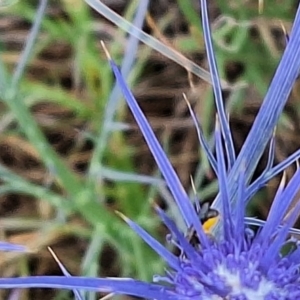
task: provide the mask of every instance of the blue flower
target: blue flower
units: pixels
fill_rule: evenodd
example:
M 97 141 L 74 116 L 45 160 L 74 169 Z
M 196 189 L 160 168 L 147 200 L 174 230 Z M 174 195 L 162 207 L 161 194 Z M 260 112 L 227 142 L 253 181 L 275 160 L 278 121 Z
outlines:
M 123 278 L 92 278 L 76 277 L 48 276 L 6 279 L 0 279 L 0 288 L 27 287 L 52 287 L 77 290 L 82 289 L 120 294 L 127 294 L 152 299 L 164 300 L 173 299 L 177 300 L 194 299 L 200 300 L 231 299 L 264 299 L 268 300 L 277 299 L 293 300 L 300 298 L 300 249 L 297 242 L 288 238 L 289 232 L 299 213 L 300 205 L 296 207 L 291 215 L 284 219 L 287 211 L 298 190 L 300 177 L 300 170 L 298 170 L 286 187 L 284 175 L 279 187 L 267 220 L 264 226 L 256 233 L 249 228 L 245 222 L 245 201 L 248 192 L 245 182 L 244 166 L 242 164 L 239 174 L 237 205 L 234 213 L 231 208 L 228 188 L 229 184 L 222 146 L 221 133 L 217 117 L 216 134 L 216 171 L 218 176 L 222 206 L 221 214 L 222 222 L 222 238 L 218 239 L 205 233 L 190 201 L 184 198 L 176 199 L 186 218 L 194 225 L 199 241 L 198 245 L 191 245 L 186 237 L 185 233 L 180 232 L 174 222 L 159 207 L 155 208 L 161 219 L 170 231 L 168 241 L 180 249 L 180 255 L 176 256 L 151 236 L 137 224 L 123 216 L 130 227 L 146 241 L 168 264 L 168 270 L 164 276 L 154 276 L 154 283 L 146 283 L 131 279 Z M 161 149 L 152 131 L 130 92 L 122 83 L 131 102 L 136 118 L 143 124 L 142 128 L 147 137 L 151 139 L 150 145 L 156 154 L 160 153 L 157 159 L 169 173 L 163 173 L 178 185 L 177 177 Z M 285 245 L 293 241 L 294 249 L 283 255 L 282 250 Z M 184 193 L 180 184 L 175 188 L 181 188 L 174 191 L 181 197 Z M 111 62 L 118 79 L 122 79 L 116 65 Z
M 0 279 L 0 288 L 48 287 L 78 290 L 82 289 L 94 291 L 137 296 L 149 299 L 168 300 L 219 300 L 223 299 L 238 300 L 289 300 L 300 299 L 300 247 L 298 242 L 290 237 L 290 231 L 299 214 L 300 205 L 296 205 L 291 214 L 287 214 L 288 209 L 298 190 L 300 179 L 299 169 L 286 186 L 284 175 L 265 223 L 255 231 L 248 226 L 245 217 L 245 206 L 254 194 L 271 178 L 299 157 L 299 150 L 286 160 L 273 168 L 274 146 L 273 131 L 281 111 L 299 71 L 300 65 L 300 14 L 298 10 L 289 43 L 252 130 L 239 156 L 235 155 L 229 126 L 223 105 L 220 85 L 211 43 L 206 4 L 205 0 L 201 1 L 204 32 L 215 95 L 217 110 L 215 137 L 216 157 L 212 154 L 203 137 L 200 126 L 196 126 L 202 146 L 206 151 L 212 167 L 217 175 L 219 184 L 219 195 L 215 204 L 220 214 L 220 221 L 214 235 L 206 234 L 195 210 L 167 157 L 156 138 L 147 120 L 142 112 L 114 62 L 109 58 L 112 69 L 122 90 L 124 96 L 137 122 L 169 188 L 188 228 L 192 228 L 199 240 L 199 244 L 191 244 L 185 232 L 181 232 L 173 221 L 157 206 L 156 211 L 170 232 L 167 240 L 181 251 L 179 256 L 175 255 L 156 240 L 137 224 L 123 216 L 128 225 L 166 261 L 168 268 L 164 276 L 154 276 L 152 284 L 128 278 L 96 278 L 72 277 L 64 270 L 65 276 L 47 276 Z M 260 156 L 270 138 L 271 144 L 268 163 L 265 171 L 253 184 L 247 185 Z M 197 123 L 196 117 L 191 109 L 192 118 Z M 221 148 L 224 143 L 225 151 Z M 294 247 L 287 247 L 290 243 Z

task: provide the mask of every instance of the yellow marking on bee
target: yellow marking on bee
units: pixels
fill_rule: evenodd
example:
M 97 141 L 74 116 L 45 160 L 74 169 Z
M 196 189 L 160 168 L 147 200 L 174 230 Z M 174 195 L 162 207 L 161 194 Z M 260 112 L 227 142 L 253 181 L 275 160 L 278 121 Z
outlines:
M 210 233 L 212 228 L 217 222 L 219 218 L 219 216 L 214 217 L 210 218 L 204 222 L 202 226 L 205 233 L 208 234 Z

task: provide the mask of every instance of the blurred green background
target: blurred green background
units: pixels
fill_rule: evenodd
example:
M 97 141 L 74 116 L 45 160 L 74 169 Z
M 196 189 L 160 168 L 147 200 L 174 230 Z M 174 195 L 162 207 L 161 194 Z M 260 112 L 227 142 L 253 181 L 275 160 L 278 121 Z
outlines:
M 134 51 L 134 41 L 124 32 L 93 10 L 82 0 L 49 1 L 44 13 L 36 14 L 40 1 L 0 1 L 0 217 L 1 239 L 26 245 L 33 251 L 29 254 L 1 253 L 0 264 L 1 276 L 17 276 L 33 274 L 62 274 L 46 247 L 51 247 L 71 274 L 90 276 L 122 276 L 151 280 L 153 275 L 163 273 L 164 264 L 152 250 L 131 231 L 114 212 L 119 211 L 141 225 L 164 244 L 166 231 L 153 211 L 153 203 L 160 204 L 182 227 L 182 222 L 145 143 L 119 92 L 114 89 L 114 79 L 100 44 L 102 39 L 118 64 L 129 68 L 124 74 L 134 93 L 186 188 L 192 197 L 191 175 L 201 200 L 213 200 L 217 192 L 217 182 L 199 146 L 194 126 L 181 93 L 186 94 L 200 120 L 206 137 L 210 140 L 214 124 L 215 109 L 210 85 L 203 80 L 187 73 L 185 69 L 142 43 Z M 220 75 L 232 88 L 224 92 L 237 152 L 240 148 L 250 128 L 286 44 L 284 29 L 290 31 L 297 1 L 265 0 L 260 13 L 258 1 L 220 1 L 208 1 L 215 49 Z M 148 9 L 143 11 L 140 6 L 142 1 L 113 1 L 104 1 L 111 9 L 131 22 L 136 22 L 135 16 L 141 18 L 143 30 L 207 70 L 207 65 L 200 21 L 198 1 L 174 0 L 149 1 Z M 299 100 L 297 83 L 277 129 L 276 162 L 281 161 L 299 147 Z M 265 218 L 277 183 L 276 178 L 254 199 L 249 208 L 249 215 Z M 73 299 L 70 293 L 44 290 L 20 291 L 19 299 Z M 254 176 L 261 172 L 265 163 L 264 157 Z M 8 299 L 9 293 L 0 291 L 0 299 Z M 97 299 L 98 295 L 87 293 L 85 299 Z M 125 48 L 133 46 L 127 55 Z M 41 18 L 40 30 L 36 32 Z

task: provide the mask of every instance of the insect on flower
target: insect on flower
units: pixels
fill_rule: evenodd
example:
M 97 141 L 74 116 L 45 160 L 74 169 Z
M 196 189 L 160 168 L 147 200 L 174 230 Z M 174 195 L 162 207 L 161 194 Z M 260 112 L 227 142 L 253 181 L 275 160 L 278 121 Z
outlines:
M 203 228 L 204 232 L 209 235 L 213 226 L 215 225 L 219 217 L 219 211 L 215 209 L 211 208 L 210 203 L 209 201 L 204 201 L 201 205 L 201 207 L 197 202 L 194 206 L 195 209 Z M 191 227 L 187 230 L 187 234 L 186 237 L 190 244 L 196 247 L 199 245 L 199 238 L 198 238 L 196 233 L 195 228 Z

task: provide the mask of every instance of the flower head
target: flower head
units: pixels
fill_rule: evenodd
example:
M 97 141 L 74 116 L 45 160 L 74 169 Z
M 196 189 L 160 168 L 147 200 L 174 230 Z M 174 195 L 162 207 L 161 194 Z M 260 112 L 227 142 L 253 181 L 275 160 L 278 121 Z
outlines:
M 201 300 L 263 300 L 300 299 L 300 248 L 298 242 L 289 237 L 290 230 L 299 214 L 300 205 L 296 206 L 291 214 L 287 216 L 288 209 L 298 190 L 300 175 L 299 169 L 286 186 L 284 175 L 279 187 L 267 220 L 256 232 L 250 228 L 245 220 L 245 207 L 253 194 L 273 176 L 281 171 L 299 156 L 299 151 L 278 166 L 273 167 L 274 138 L 271 139 L 270 155 L 266 170 L 253 184 L 247 185 L 254 167 L 249 168 L 249 164 L 255 164 L 272 133 L 277 119 L 299 70 L 300 60 L 293 56 L 300 51 L 300 17 L 298 12 L 287 51 L 286 51 L 262 109 L 255 122 L 254 129 L 260 126 L 256 136 L 253 130 L 245 145 L 252 145 L 244 148 L 237 159 L 233 150 L 231 134 L 222 101 L 221 91 L 211 43 L 206 6 L 206 2 L 202 0 L 204 32 L 214 87 L 217 110 L 215 137 L 216 145 L 216 157 L 212 154 L 203 137 L 200 127 L 196 126 L 202 146 L 206 151 L 212 167 L 217 175 L 219 184 L 219 199 L 217 207 L 220 213 L 219 234 L 211 235 L 204 232 L 198 215 L 182 186 L 177 175 L 156 138 L 147 120 L 126 84 L 117 66 L 108 55 L 112 69 L 122 90 L 124 96 L 137 122 L 169 188 L 188 228 L 193 228 L 199 242 L 195 245 L 190 243 L 185 232 L 180 231 L 174 222 L 157 206 L 156 211 L 170 232 L 166 240 L 180 250 L 178 257 L 150 235 L 136 223 L 122 216 L 129 226 L 165 260 L 168 266 L 166 273 L 162 276 L 154 276 L 152 284 L 126 278 L 94 278 L 72 277 L 64 271 L 65 276 L 15 278 L 9 279 L 0 278 L 0 288 L 27 287 L 51 287 L 77 290 L 81 289 L 138 296 L 150 299 L 167 300 L 171 299 L 186 300 L 194 299 Z M 276 109 L 274 115 L 266 110 L 273 95 Z M 282 251 L 288 243 L 294 243 L 289 251 Z M 197 125 L 197 119 L 191 108 L 192 117 Z

